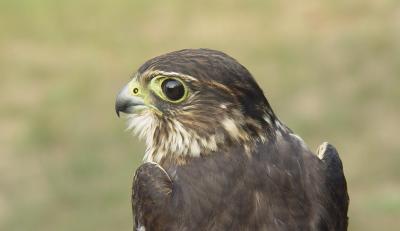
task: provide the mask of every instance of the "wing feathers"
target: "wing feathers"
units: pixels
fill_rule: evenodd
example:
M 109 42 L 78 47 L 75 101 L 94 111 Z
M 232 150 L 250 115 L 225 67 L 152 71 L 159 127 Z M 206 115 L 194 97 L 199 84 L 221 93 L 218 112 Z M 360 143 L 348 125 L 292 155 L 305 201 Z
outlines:
M 145 228 L 147 230 L 161 230 L 160 225 L 164 223 L 166 219 L 169 219 L 167 208 L 172 194 L 173 186 L 171 179 L 163 168 L 156 163 L 148 162 L 139 167 L 136 172 L 133 183 L 133 188 L 132 205 L 135 216 L 135 222 L 136 228 L 141 229 Z
M 336 210 L 335 214 L 342 217 L 335 219 L 338 223 L 335 227 L 340 227 L 339 231 L 340 230 L 347 230 L 348 221 L 347 214 L 349 201 L 349 197 L 347 191 L 347 185 L 346 180 L 344 175 L 342 162 L 337 151 L 334 146 L 326 142 L 319 146 L 317 153 L 319 158 L 321 159 L 325 166 L 327 188 L 333 201 L 333 207 L 332 209 Z

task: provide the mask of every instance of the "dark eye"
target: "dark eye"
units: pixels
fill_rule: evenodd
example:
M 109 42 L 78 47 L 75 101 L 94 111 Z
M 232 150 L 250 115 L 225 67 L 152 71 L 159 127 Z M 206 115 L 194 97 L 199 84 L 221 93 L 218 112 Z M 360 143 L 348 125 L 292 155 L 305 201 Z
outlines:
M 164 81 L 163 81 L 161 86 L 162 88 L 162 90 L 166 97 L 167 97 L 171 100 L 176 101 L 182 99 L 185 95 L 185 89 L 183 85 L 180 81 L 173 79 L 168 79 Z

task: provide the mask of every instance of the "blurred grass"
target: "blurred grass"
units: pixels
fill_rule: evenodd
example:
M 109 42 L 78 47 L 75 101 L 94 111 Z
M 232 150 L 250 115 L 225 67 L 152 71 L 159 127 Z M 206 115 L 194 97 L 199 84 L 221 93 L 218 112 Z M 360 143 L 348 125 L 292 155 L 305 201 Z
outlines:
M 396 0 L 280 1 L 210 1 L 192 2 L 180 0 L 166 2 L 144 1 L 99 1 L 1 0 L 0 5 L 0 156 L 0 230 L 131 230 L 130 197 L 131 177 L 143 154 L 143 145 L 124 130 L 124 123 L 116 118 L 113 108 L 115 94 L 140 64 L 151 57 L 170 51 L 185 48 L 208 47 L 224 51 L 236 58 L 247 67 L 259 81 L 278 115 L 314 149 L 323 141 L 327 140 L 336 145 L 343 159 L 351 196 L 350 217 L 350 230 L 396 230 L 400 224 L 400 148 L 398 134 L 400 123 L 400 5 Z

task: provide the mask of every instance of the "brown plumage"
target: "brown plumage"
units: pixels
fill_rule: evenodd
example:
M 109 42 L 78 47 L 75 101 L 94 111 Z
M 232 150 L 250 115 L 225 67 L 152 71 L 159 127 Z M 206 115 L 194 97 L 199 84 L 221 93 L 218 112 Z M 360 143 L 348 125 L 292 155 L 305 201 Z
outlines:
M 334 147 L 326 143 L 321 146 L 317 156 L 311 152 L 302 140 L 278 120 L 259 86 L 249 72 L 234 59 L 221 52 L 205 49 L 188 49 L 169 53 L 150 60 L 142 65 L 129 83 L 117 97 L 116 110 L 127 114 L 129 127 L 146 139 L 145 163 L 135 172 L 132 201 L 135 218 L 135 229 L 151 231 L 168 230 L 331 230 L 347 230 L 347 220 L 348 198 L 345 179 L 340 159 Z

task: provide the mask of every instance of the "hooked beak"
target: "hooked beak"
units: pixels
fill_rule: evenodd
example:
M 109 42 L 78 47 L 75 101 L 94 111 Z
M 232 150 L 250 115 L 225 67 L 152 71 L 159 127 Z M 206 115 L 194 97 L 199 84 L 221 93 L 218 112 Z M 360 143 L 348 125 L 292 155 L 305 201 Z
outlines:
M 143 99 L 139 96 L 134 96 L 133 92 L 131 92 L 129 85 L 130 84 L 125 85 L 122 90 L 118 93 L 115 104 L 115 108 L 117 116 L 120 117 L 120 112 L 128 114 L 130 113 L 134 113 L 135 109 L 142 108 L 146 107 L 146 106 Z

